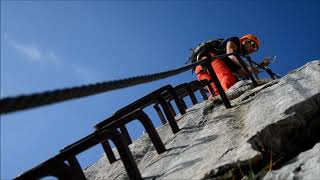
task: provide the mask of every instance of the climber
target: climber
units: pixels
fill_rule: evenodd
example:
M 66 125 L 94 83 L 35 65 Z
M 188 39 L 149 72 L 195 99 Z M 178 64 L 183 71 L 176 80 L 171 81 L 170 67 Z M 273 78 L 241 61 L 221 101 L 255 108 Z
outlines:
M 257 51 L 260 45 L 260 42 L 258 38 L 251 34 L 248 34 L 240 38 L 236 37 L 231 37 L 225 40 L 219 39 L 220 41 L 215 48 L 208 49 L 204 51 L 197 55 L 196 60 L 200 60 L 205 58 L 209 55 L 212 57 L 218 55 L 226 54 L 236 52 L 243 55 L 248 55 L 253 53 Z M 244 70 L 240 64 L 239 59 L 240 57 L 236 55 L 227 56 L 229 57 L 214 60 L 211 64 L 225 92 L 228 89 L 238 81 L 238 77 L 243 78 L 249 75 Z M 200 65 L 195 68 L 195 72 L 197 76 L 198 80 L 203 80 L 205 79 L 211 81 L 211 77 L 208 71 L 204 66 Z M 258 68 L 252 67 L 254 68 L 248 68 L 251 73 L 257 73 L 259 72 Z M 218 91 L 213 82 L 211 84 L 215 92 L 215 95 L 219 95 Z M 211 94 L 211 97 L 215 96 Z

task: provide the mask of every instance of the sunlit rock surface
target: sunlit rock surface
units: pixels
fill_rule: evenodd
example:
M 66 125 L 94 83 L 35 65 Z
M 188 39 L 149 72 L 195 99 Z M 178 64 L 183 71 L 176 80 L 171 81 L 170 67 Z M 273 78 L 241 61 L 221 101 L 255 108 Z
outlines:
M 158 132 L 168 151 L 158 155 L 147 135 L 143 135 L 130 146 L 132 152 L 143 178 L 150 179 L 192 179 L 215 178 L 230 178 L 234 177 L 243 178 L 244 176 L 255 175 L 268 179 L 291 179 L 295 177 L 305 179 L 319 175 L 319 145 L 315 145 L 320 139 L 320 61 L 313 61 L 291 72 L 281 79 L 272 81 L 254 88 L 248 82 L 242 81 L 238 83 L 227 92 L 233 108 L 226 109 L 219 98 L 202 102 L 188 109 L 185 115 L 176 117 L 181 131 L 176 134 L 172 134 L 171 129 L 166 126 L 158 127 Z M 127 177 L 121 160 L 110 165 L 108 159 L 104 156 L 94 164 L 85 169 L 85 175 L 90 179 L 110 179 Z M 314 156 L 307 154 L 309 149 Z

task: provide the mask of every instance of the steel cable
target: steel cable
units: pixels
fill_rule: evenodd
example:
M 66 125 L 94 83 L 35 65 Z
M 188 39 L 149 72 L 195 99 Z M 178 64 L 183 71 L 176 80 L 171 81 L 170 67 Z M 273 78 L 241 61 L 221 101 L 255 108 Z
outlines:
M 26 95 L 22 95 L 11 97 L 7 97 L 0 100 L 0 113 L 4 114 L 13 112 L 51 104 L 64 101 L 97 94 L 118 89 L 124 88 L 137 85 L 154 81 L 162 79 L 182 73 L 192 69 L 197 66 L 204 63 L 209 59 L 203 59 L 203 60 L 178 68 L 172 70 L 146 75 L 137 76 L 123 79 L 103 82 L 75 87 L 48 91 Z M 215 56 L 210 60 L 226 57 L 235 53 L 231 53 L 229 54 Z

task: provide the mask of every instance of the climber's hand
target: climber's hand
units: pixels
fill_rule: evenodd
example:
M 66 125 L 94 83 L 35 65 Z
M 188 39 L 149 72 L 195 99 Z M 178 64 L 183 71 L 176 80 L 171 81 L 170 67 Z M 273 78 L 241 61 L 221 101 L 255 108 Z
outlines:
M 260 72 L 259 69 L 260 68 L 254 67 L 251 68 L 250 66 L 249 70 L 251 73 L 258 74 Z
M 262 59 L 262 60 L 259 64 L 259 66 L 261 66 L 265 67 L 269 65 L 270 65 L 271 61 L 271 57 L 266 57 Z

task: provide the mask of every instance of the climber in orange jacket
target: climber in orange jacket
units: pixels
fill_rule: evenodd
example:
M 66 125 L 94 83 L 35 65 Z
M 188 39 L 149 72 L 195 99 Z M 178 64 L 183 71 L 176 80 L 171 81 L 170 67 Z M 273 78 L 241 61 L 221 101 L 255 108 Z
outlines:
M 244 77 L 248 75 L 243 69 L 240 64 L 239 60 L 240 56 L 230 55 L 229 57 L 214 60 L 211 64 L 219 80 L 224 91 L 228 90 L 231 86 L 235 84 L 238 80 L 237 76 Z M 240 54 L 251 54 L 257 51 L 260 45 L 259 39 L 255 36 L 251 34 L 248 34 L 240 38 L 236 37 L 232 37 L 225 40 L 215 48 L 207 51 L 212 57 L 218 55 L 231 53 L 236 52 Z M 211 77 L 207 69 L 200 65 L 195 68 L 195 72 L 197 76 L 198 80 L 203 80 L 205 79 L 211 81 Z M 215 95 L 219 95 L 218 91 L 213 82 L 211 84 L 215 92 Z M 256 73 L 259 72 L 257 68 L 250 69 L 250 67 L 248 71 Z M 197 56 L 198 60 L 206 58 L 205 54 L 204 56 Z

